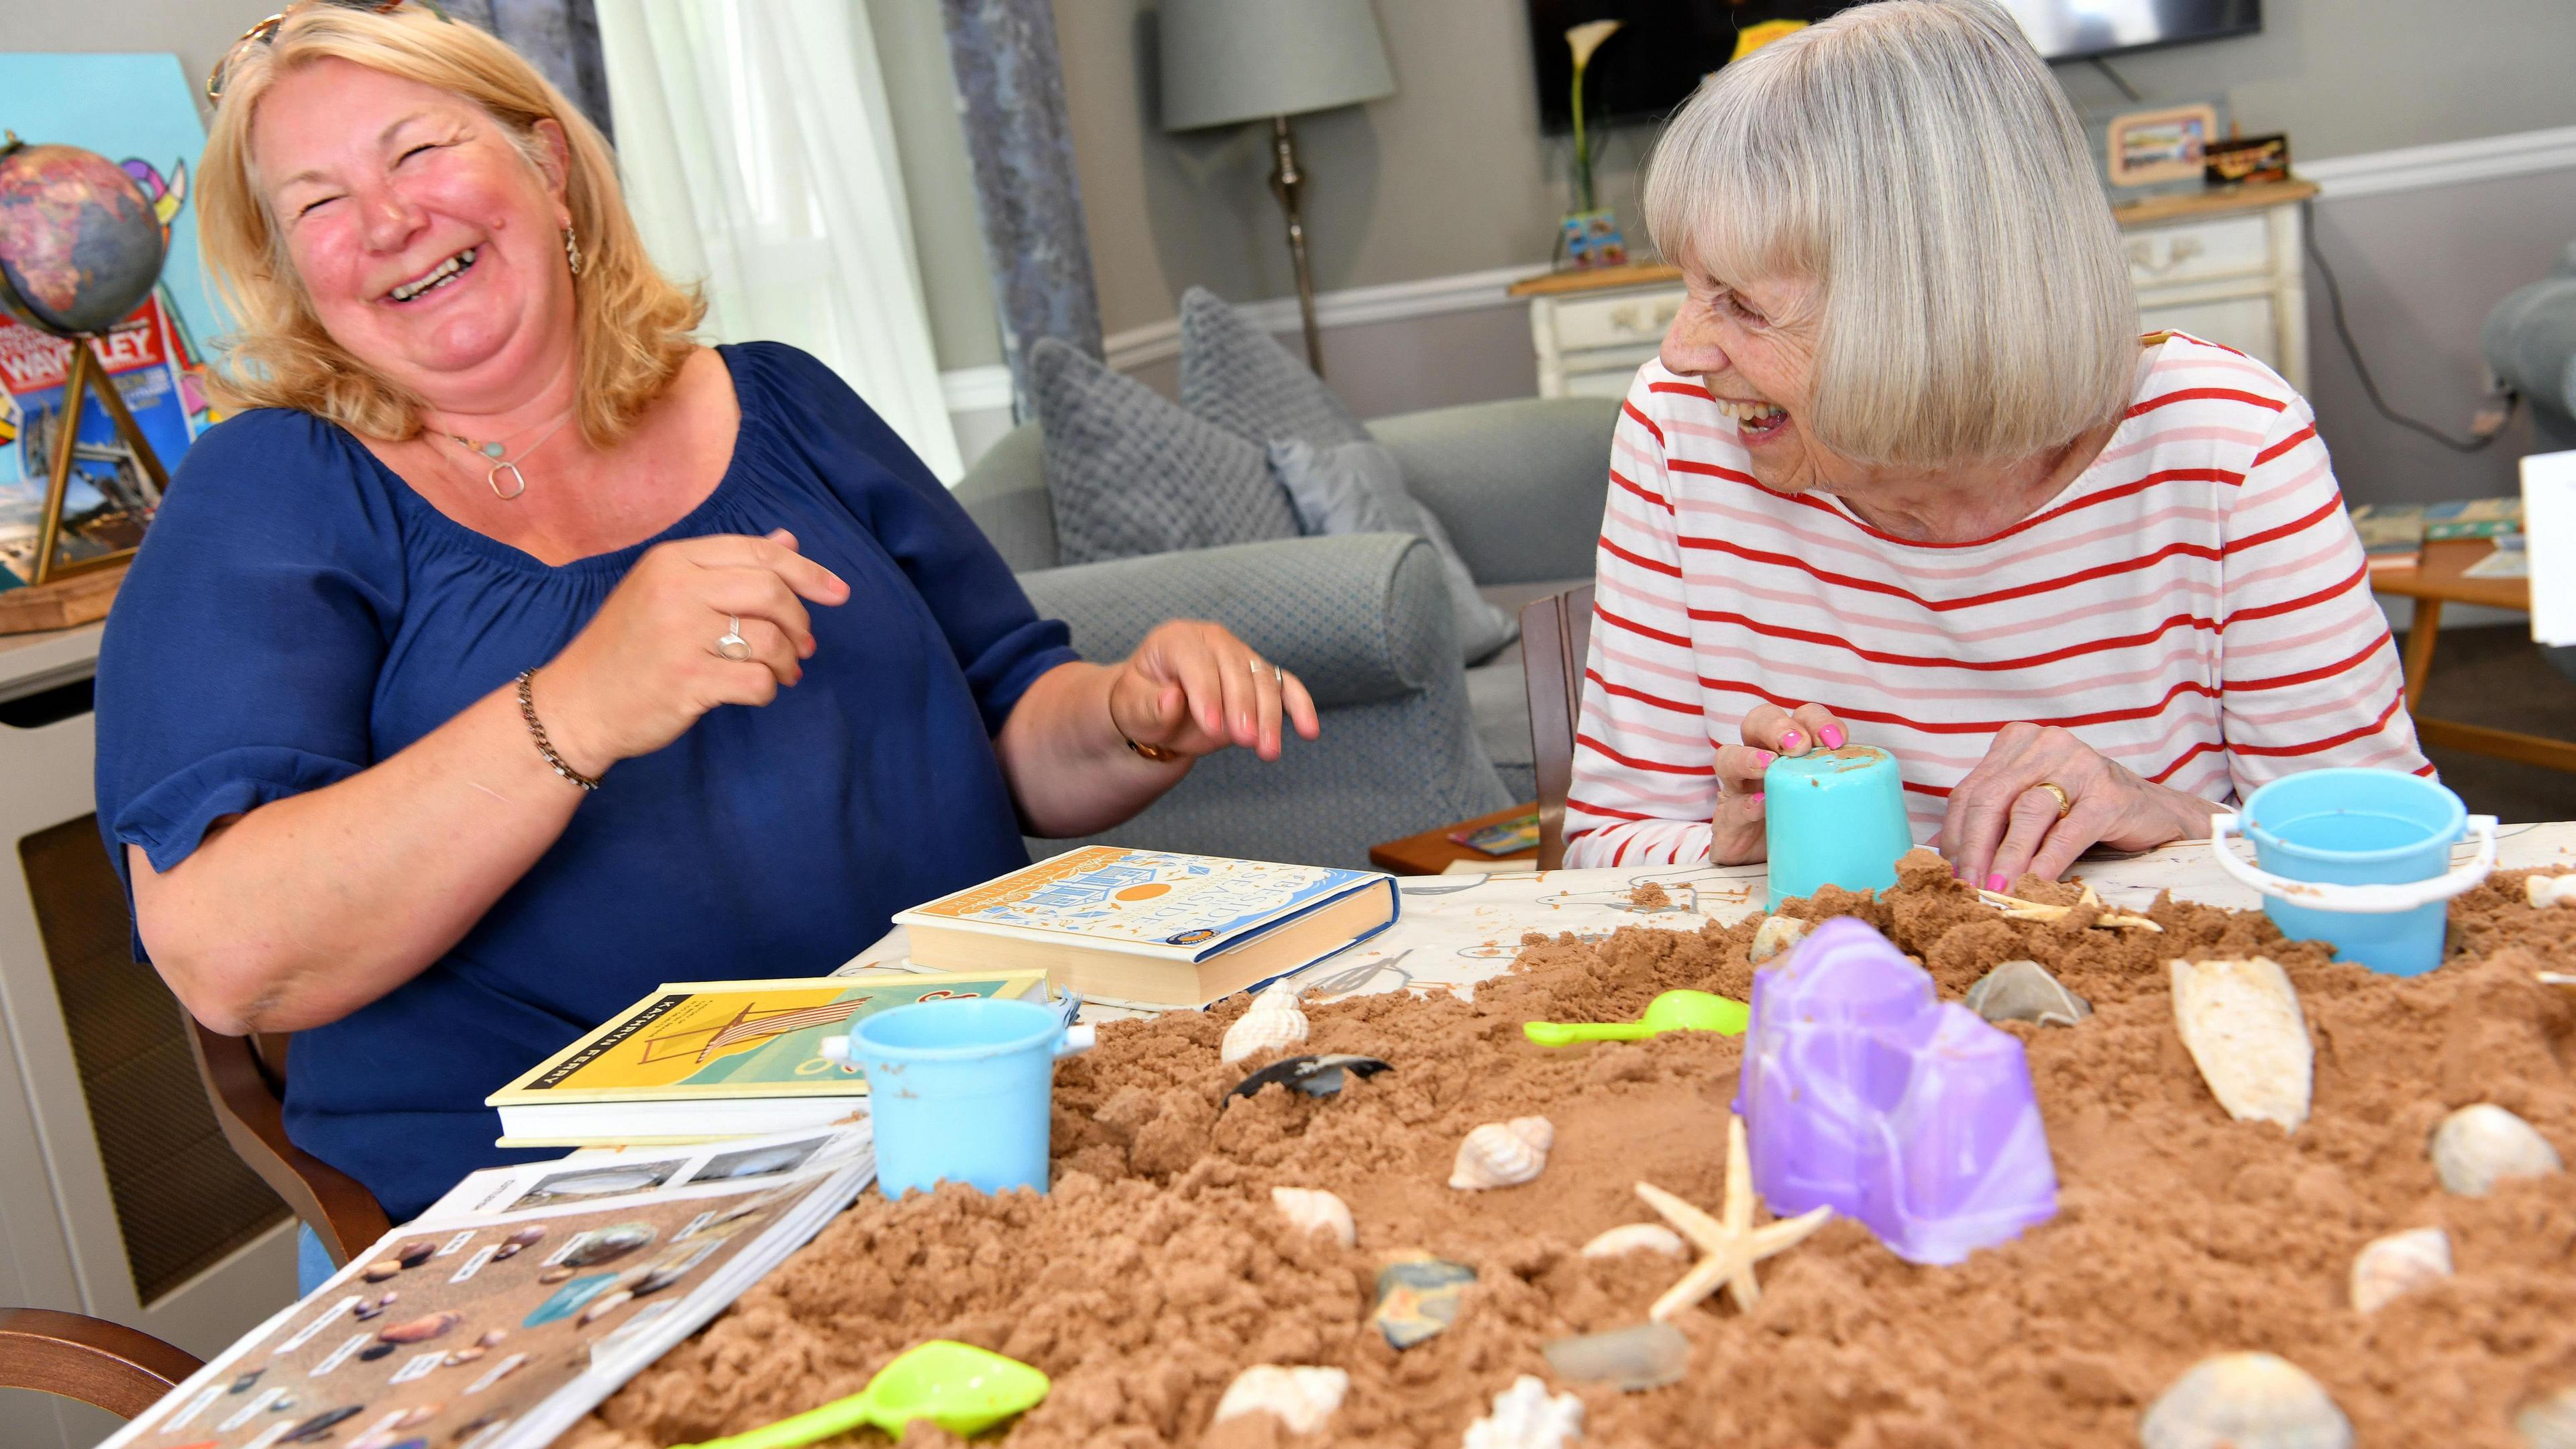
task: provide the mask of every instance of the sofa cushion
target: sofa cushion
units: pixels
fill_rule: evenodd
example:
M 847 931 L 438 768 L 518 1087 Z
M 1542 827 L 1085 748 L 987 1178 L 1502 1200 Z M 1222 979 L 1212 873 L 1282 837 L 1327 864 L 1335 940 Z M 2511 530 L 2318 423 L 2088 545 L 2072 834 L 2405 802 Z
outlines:
M 1181 350 L 1178 392 L 1181 405 L 1193 415 L 1258 445 L 1291 438 L 1322 446 L 1369 438 L 1369 433 L 1305 364 L 1247 317 L 1202 287 L 1185 290 L 1181 305 Z
M 1040 340 L 1031 351 L 1031 375 L 1042 429 L 1044 468 L 1061 561 L 1065 565 L 1294 536 L 1300 532 L 1295 514 L 1270 469 L 1262 447 L 1199 419 L 1059 339 Z
M 1372 441 L 1361 440 L 1321 447 L 1291 437 L 1270 443 L 1269 461 L 1307 534 L 1403 533 L 1425 537 L 1439 554 L 1449 591 L 1463 662 L 1471 664 L 1491 656 L 1517 636 L 1516 619 L 1485 601 L 1439 520 L 1406 493 L 1400 470 L 1389 451 Z

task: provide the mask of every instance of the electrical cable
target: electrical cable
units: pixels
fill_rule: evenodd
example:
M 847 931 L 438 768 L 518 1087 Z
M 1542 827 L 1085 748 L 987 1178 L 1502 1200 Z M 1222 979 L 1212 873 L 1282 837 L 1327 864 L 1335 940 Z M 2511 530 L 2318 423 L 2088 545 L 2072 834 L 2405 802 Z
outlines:
M 2143 103 L 2143 96 L 2100 56 L 2089 57 L 2089 63 L 2114 84 L 2131 103 Z
M 2451 436 L 2430 425 L 2396 412 L 2384 399 L 2368 367 L 2348 323 L 2339 283 L 2319 244 L 2312 202 L 2302 202 L 2304 247 L 2325 282 L 2333 326 L 2373 409 L 2391 422 L 2414 431 L 2455 452 L 2472 455 L 2485 449 L 2501 435 L 2502 427 L 2465 441 Z M 2509 409 L 2519 398 L 2510 396 L 2507 403 Z

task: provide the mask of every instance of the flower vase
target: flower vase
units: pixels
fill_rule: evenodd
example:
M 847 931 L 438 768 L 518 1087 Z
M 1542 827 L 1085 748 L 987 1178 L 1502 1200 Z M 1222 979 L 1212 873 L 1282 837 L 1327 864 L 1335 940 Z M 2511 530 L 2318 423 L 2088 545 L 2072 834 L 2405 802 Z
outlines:
M 1598 209 L 1567 214 L 1561 220 L 1560 243 L 1566 267 L 1580 269 L 1622 265 L 1627 261 L 1623 237 L 1615 210 Z

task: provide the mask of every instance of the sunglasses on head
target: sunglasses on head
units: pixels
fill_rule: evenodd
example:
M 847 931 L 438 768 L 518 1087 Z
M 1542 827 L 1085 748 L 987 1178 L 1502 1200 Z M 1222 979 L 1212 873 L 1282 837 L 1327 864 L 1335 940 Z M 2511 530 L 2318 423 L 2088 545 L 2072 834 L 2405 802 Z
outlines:
M 247 49 L 256 44 L 272 44 L 279 29 L 287 19 L 298 11 L 315 5 L 380 15 L 391 14 L 408 3 L 418 5 L 444 21 L 451 19 L 435 0 L 299 0 L 286 8 L 259 21 L 246 30 L 209 72 L 206 83 L 206 95 L 210 104 L 219 102 L 229 70 Z

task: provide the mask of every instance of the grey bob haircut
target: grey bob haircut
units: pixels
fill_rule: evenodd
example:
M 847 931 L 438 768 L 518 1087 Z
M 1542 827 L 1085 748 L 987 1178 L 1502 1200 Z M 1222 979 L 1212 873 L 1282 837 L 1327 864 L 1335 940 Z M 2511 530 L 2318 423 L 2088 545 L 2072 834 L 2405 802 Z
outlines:
M 1678 113 L 1655 146 L 1643 198 L 1648 227 L 1666 259 L 1719 284 L 1800 275 L 1817 283 L 1817 360 L 1802 427 L 1820 444 L 1863 463 L 1922 468 L 2037 455 L 2122 415 L 2130 399 L 2138 344 L 2136 300 L 2125 258 L 2080 125 L 2048 70 L 2003 8 L 1986 0 L 1877 0 L 1780 39 L 1719 70 Z

